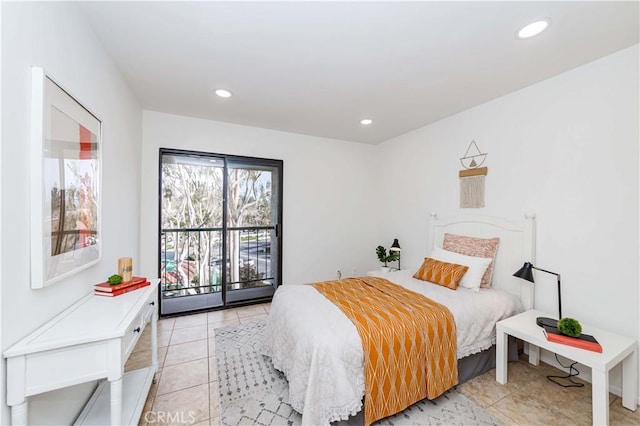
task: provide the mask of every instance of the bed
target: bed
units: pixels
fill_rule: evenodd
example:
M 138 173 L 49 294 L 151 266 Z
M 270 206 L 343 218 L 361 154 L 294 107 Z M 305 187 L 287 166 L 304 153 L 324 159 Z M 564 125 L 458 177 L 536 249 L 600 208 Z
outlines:
M 275 368 L 283 372 L 289 383 L 289 404 L 301 414 L 303 424 L 323 424 L 348 419 L 362 410 L 365 390 L 363 345 L 355 326 L 336 305 L 310 285 L 284 285 L 279 288 L 274 296 L 263 342 L 263 354 L 270 357 Z M 434 247 L 441 247 L 445 233 L 483 238 L 500 237 L 500 244 L 494 260 L 491 288 L 475 292 L 462 289 L 455 291 L 412 278 L 415 268 L 390 273 L 385 278 L 392 282 L 446 306 L 453 315 L 456 327 L 458 370 L 464 365 L 464 373 L 460 375 L 461 382 L 485 370 L 491 359 L 491 351 L 495 344 L 495 322 L 531 308 L 533 300 L 533 289 L 530 283 L 511 276 L 526 261 L 535 262 L 535 217 L 531 214 L 525 216 L 524 220 L 517 222 L 486 216 L 462 216 L 441 218 L 431 213 L 425 255 L 429 255 Z

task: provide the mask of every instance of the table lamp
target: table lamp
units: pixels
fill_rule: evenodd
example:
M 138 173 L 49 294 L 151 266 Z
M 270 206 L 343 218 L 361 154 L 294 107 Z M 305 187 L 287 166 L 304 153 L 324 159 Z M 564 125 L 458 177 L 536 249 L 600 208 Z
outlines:
M 549 271 L 536 267 L 529 262 L 525 262 L 522 268 L 513 274 L 513 276 L 526 280 L 532 283 L 535 283 L 532 271 L 533 269 L 537 270 L 557 276 L 558 292 L 558 306 L 559 312 L 558 319 L 562 319 L 561 306 L 561 278 L 560 274 Z M 537 325 L 542 326 L 554 327 L 557 328 L 558 320 L 546 317 L 538 317 L 536 320 Z
M 400 264 L 401 248 L 399 244 L 398 239 L 394 239 L 394 240 L 390 248 L 389 249 L 390 253 L 392 251 L 398 252 L 398 270 L 400 270 Z

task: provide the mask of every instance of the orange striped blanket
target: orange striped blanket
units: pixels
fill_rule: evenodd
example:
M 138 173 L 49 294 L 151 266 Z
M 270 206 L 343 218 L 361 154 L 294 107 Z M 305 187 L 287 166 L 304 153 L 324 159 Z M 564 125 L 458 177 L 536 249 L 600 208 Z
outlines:
M 385 279 L 373 277 L 362 277 L 311 284 L 322 294 L 335 304 L 354 324 L 361 338 L 364 355 L 365 393 L 365 426 L 401 411 L 416 402 L 425 398 L 434 399 L 456 384 L 458 380 L 456 349 L 457 341 L 455 323 L 451 312 L 445 307 L 424 296 L 392 283 Z

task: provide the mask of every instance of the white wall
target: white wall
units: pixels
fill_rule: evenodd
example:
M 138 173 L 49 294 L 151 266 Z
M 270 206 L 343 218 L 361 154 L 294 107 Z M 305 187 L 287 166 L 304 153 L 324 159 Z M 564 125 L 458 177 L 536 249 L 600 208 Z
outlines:
M 375 171 L 371 164 L 376 146 L 321 138 L 154 112 L 145 110 L 143 124 L 142 197 L 142 273 L 151 276 L 157 275 L 158 237 L 158 168 L 159 148 L 175 148 L 224 154 L 280 159 L 284 161 L 283 252 L 283 284 L 296 284 L 334 279 L 339 268 L 344 276 L 351 275 L 354 267 L 360 274 L 376 266 L 375 252 L 376 238 L 372 231 L 378 211 L 369 209 L 375 200 L 374 181 Z
M 377 152 L 380 172 L 378 186 L 387 199 L 380 204 L 386 208 L 381 225 L 385 239 L 397 235 L 402 243 L 404 259 L 417 266 L 426 252 L 427 213 L 434 211 L 442 216 L 463 212 L 496 215 L 518 221 L 527 210 L 537 213 L 537 265 L 562 274 L 563 316 L 639 339 L 638 223 L 639 211 L 639 58 L 637 45 L 632 47 L 383 143 Z M 473 138 L 487 154 L 486 207 L 481 209 L 459 209 L 459 161 Z M 557 288 L 554 275 L 536 273 L 535 308 L 557 314 Z M 619 377 L 614 377 L 611 384 L 619 387 Z M 389 175 L 397 177 L 394 183 L 385 179 Z
M 5 379 L 5 364 L 0 365 L 0 402 L 6 401 L 5 390 L 6 390 Z M 0 308 L 2 305 L 2 244 L 0 244 Z M 2 164 L 2 121 L 0 118 L 0 164 Z M 2 173 L 0 173 L 0 216 L 2 209 Z M 2 316 L 0 313 L 0 347 L 1 349 L 2 336 L 2 329 L 3 323 Z M 2 66 L 0 66 L 0 99 L 2 98 Z M 5 424 L 5 417 L 3 412 L 0 408 L 0 423 Z M 2 25 L 2 15 L 3 3 L 0 1 L 0 30 Z M 0 239 L 1 241 L 3 225 L 1 218 L 0 221 Z M 0 102 L 0 117 L 2 117 L 2 102 Z M 0 31 L 0 47 L 2 44 L 2 31 Z M 0 65 L 2 64 L 2 59 L 0 55 Z
M 142 117 L 142 111 L 117 69 L 73 3 L 10 3 L 2 2 L 2 94 L 1 223 L 2 233 L 0 290 L 2 294 L 1 317 L 3 350 L 54 316 L 92 290 L 92 285 L 115 272 L 118 257 L 129 256 L 139 259 L 140 177 L 139 171 Z M 29 159 L 28 155 L 30 72 L 31 65 L 40 66 L 103 120 L 103 159 L 102 228 L 103 258 L 100 263 L 48 288 L 37 290 L 30 289 L 29 238 Z M 69 424 L 78 413 L 94 383 L 32 400 L 30 424 Z M 0 424 L 9 424 L 8 408 L 3 397 Z

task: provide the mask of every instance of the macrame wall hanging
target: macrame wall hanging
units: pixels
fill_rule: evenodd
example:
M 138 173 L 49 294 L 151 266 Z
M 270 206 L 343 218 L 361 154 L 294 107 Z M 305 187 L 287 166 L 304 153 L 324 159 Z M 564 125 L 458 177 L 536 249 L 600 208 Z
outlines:
M 488 167 L 481 167 L 485 162 L 487 154 L 480 151 L 475 141 L 476 140 L 472 140 L 464 156 L 460 160 L 464 170 L 459 170 L 460 186 L 460 208 L 477 208 L 484 207 L 484 197 L 485 177 L 488 171 Z

